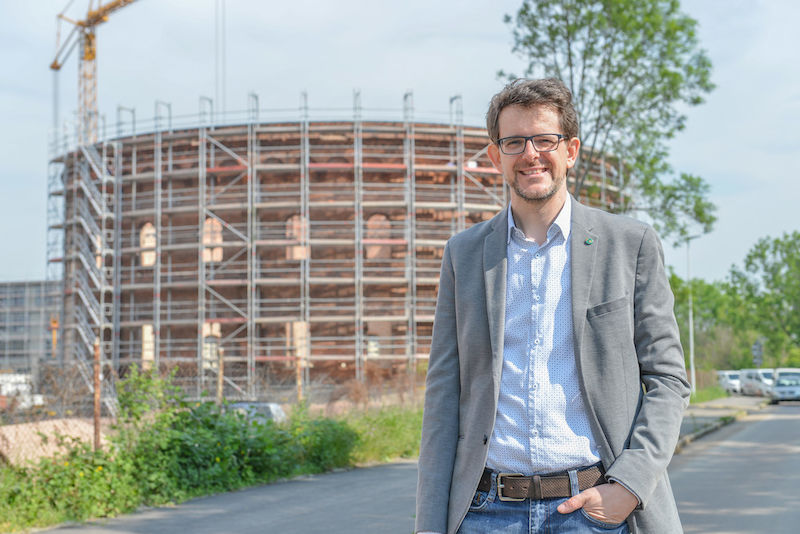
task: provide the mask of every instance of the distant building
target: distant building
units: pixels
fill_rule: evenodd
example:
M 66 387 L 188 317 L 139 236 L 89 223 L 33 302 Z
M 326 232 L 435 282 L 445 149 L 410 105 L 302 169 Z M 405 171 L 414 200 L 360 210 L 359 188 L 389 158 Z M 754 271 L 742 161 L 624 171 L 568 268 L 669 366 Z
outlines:
M 37 377 L 40 362 L 53 356 L 51 321 L 57 318 L 59 310 L 58 292 L 60 291 L 60 283 L 40 281 L 25 281 L 21 282 L 0 282 L 0 373 L 21 373 Z

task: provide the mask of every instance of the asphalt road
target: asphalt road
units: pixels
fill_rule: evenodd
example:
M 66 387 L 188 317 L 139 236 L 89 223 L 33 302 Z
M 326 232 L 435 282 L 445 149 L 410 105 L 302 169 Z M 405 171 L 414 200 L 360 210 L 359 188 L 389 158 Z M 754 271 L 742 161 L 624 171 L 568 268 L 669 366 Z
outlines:
M 669 470 L 685 533 L 745 534 L 791 534 L 800 532 L 800 403 L 783 403 L 778 406 L 771 406 L 736 423 L 725 427 L 689 445 L 681 454 L 674 457 Z
M 131 515 L 79 525 L 65 525 L 44 531 L 57 534 L 73 533 L 92 534 L 267 534 L 271 533 L 326 534 L 349 533 L 411 534 L 413 528 L 417 463 L 407 462 L 306 477 L 237 492 L 196 499 L 171 508 L 146 509 Z M 744 534 L 769 532 L 775 534 L 800 532 L 800 402 L 766 408 L 690 444 L 674 458 L 669 470 L 686 533 Z M 703 417 L 712 419 L 720 413 L 718 409 L 692 416 L 698 421 Z
M 171 508 L 150 509 L 118 518 L 77 525 L 66 525 L 44 531 L 49 533 L 114 534 L 341 534 L 409 534 L 413 531 L 417 466 L 414 461 L 299 478 L 270 485 L 193 500 Z

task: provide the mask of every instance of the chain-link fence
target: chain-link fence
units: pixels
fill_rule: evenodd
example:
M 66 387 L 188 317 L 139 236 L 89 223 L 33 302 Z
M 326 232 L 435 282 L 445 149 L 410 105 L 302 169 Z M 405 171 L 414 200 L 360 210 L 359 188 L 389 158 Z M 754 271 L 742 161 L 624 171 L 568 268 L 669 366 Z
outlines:
M 0 462 L 23 466 L 29 461 L 35 461 L 41 457 L 51 455 L 58 450 L 59 436 L 68 436 L 92 443 L 95 432 L 92 387 L 76 365 L 56 365 L 48 364 L 40 367 L 36 382 L 30 375 L 18 373 L 0 373 Z M 101 436 L 107 432 L 111 422 L 107 408 L 102 408 L 99 421 Z
M 24 465 L 57 452 L 60 435 L 91 443 L 95 440 L 95 418 L 93 376 L 92 369 L 85 364 L 41 365 L 34 381 L 33 375 L 18 373 L 0 373 L 0 464 Z M 415 403 L 422 399 L 425 367 L 421 365 L 412 372 L 377 366 L 366 366 L 363 380 L 338 381 L 331 377 L 306 384 L 300 389 L 293 381 L 278 382 L 265 376 L 259 384 L 257 397 L 244 399 L 235 388 L 223 383 L 221 400 L 233 402 L 244 401 L 277 403 L 288 413 L 298 401 L 304 401 L 312 412 L 329 416 L 337 416 L 352 410 L 380 406 Z M 100 443 L 104 442 L 116 421 L 117 407 L 114 385 L 125 379 L 128 372 L 127 367 L 112 371 L 108 366 L 103 366 L 101 376 L 101 399 L 97 421 Z M 194 382 L 181 375 L 181 368 L 163 368 L 157 371 L 162 376 L 170 376 L 187 400 L 220 401 L 215 381 L 209 379 L 207 388 L 198 394 Z

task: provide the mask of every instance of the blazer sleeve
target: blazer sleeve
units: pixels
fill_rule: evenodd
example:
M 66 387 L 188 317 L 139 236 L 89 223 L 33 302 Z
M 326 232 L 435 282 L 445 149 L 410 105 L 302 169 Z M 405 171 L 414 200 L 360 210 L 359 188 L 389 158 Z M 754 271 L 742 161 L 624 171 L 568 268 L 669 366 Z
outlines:
M 455 277 L 450 243 L 444 249 L 427 377 L 421 442 L 418 469 L 418 481 L 416 503 L 416 531 L 446 532 L 449 497 L 458 440 L 459 402 L 460 391 L 459 362 L 456 328 Z
M 688 404 L 690 392 L 679 333 L 673 310 L 674 298 L 666 275 L 661 244 L 653 229 L 647 226 L 637 254 L 634 294 L 634 343 L 644 391 L 640 408 L 633 424 L 628 446 L 616 459 L 607 471 L 607 477 L 618 480 L 639 498 L 641 510 L 646 507 L 648 499 L 665 472 L 677 442 L 684 410 Z

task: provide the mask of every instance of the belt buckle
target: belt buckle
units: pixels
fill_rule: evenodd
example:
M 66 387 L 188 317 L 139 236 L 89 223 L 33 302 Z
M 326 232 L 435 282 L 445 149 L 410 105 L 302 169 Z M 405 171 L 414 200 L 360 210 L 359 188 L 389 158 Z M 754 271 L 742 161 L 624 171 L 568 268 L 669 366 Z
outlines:
M 518 473 L 498 473 L 497 478 L 497 493 L 498 497 L 501 501 L 510 502 L 521 502 L 525 500 L 525 498 L 518 498 L 508 497 L 503 494 L 504 485 L 501 480 L 506 477 L 524 477 L 525 475 Z

